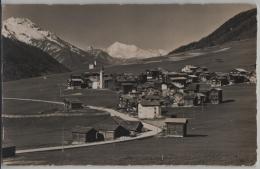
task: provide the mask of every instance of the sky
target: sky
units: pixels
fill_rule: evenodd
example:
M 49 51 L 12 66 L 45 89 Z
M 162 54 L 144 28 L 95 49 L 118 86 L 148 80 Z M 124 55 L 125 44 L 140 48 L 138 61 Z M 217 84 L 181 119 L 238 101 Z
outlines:
M 2 16 L 4 20 L 10 17 L 24 17 L 29 19 L 44 29 L 51 31 L 63 39 L 83 49 L 87 49 L 90 45 L 96 48 L 105 48 L 117 41 L 122 43 L 133 44 L 145 49 L 162 49 L 170 51 L 182 45 L 198 40 L 212 32 L 230 18 L 239 13 L 256 7 L 255 5 L 245 4 L 227 4 L 187 5 L 165 4 L 163 5 L 3 5 Z

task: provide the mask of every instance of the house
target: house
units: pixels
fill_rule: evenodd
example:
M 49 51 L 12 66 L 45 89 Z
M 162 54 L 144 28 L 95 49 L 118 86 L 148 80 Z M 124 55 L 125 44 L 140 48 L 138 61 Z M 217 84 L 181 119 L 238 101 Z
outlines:
M 91 85 L 90 85 L 92 89 L 99 89 L 100 85 L 100 83 L 99 79 L 92 79 L 91 81 Z
M 2 143 L 1 151 L 3 152 L 1 152 L 2 158 L 6 158 L 13 157 L 16 155 L 16 146 L 4 143 Z
M 184 91 L 184 86 L 178 83 L 172 82 L 174 83 L 170 83 L 168 88 L 170 89 L 170 95 L 172 95 L 179 92 L 179 93 L 183 93 Z
M 186 94 L 188 95 L 184 95 L 183 100 L 184 98 L 184 106 L 190 107 L 196 105 L 196 98 L 197 100 L 196 94 Z
M 211 79 L 209 78 L 211 77 L 209 72 L 204 72 L 200 73 L 198 77 L 200 82 L 206 82 Z
M 217 104 L 221 103 L 223 99 L 222 90 L 223 89 L 218 88 L 214 88 L 212 89 L 211 90 L 209 95 L 209 99 L 212 104 Z
M 90 70 L 94 69 L 95 65 L 94 67 L 94 64 L 90 63 L 92 64 L 89 64 L 89 68 Z
M 152 119 L 161 117 L 161 105 L 159 101 L 155 100 L 151 101 L 149 100 L 145 100 L 143 99 L 138 105 L 138 118 L 143 119 Z
M 168 118 L 164 120 L 165 124 L 165 133 L 167 136 L 176 137 L 185 137 L 187 134 L 187 128 L 188 120 L 185 118 Z
M 132 90 L 136 88 L 136 84 L 134 83 L 129 83 L 131 82 L 127 83 L 122 83 L 121 86 L 121 90 L 123 94 L 127 94 L 132 91 Z
M 204 105 L 202 104 L 206 102 L 206 96 L 204 94 L 200 93 L 196 93 L 195 105 Z
M 244 69 L 240 68 L 235 68 L 231 70 L 230 73 L 230 74 L 235 75 L 235 74 L 238 75 L 247 75 L 249 72 Z
M 92 127 L 79 126 L 75 126 L 77 127 L 73 128 L 72 133 L 72 138 L 74 143 L 84 143 L 89 142 L 100 141 L 104 140 L 103 136 L 99 134 L 97 130 Z
M 177 83 L 183 86 L 186 86 L 187 82 L 187 78 L 185 77 L 172 77 L 169 79 L 171 83 Z
M 197 93 L 199 90 L 199 84 L 195 83 L 191 83 L 193 84 L 188 85 L 186 89 L 185 88 L 185 92 L 190 94 L 195 93 Z
M 257 82 L 256 75 L 256 70 L 253 70 L 255 71 L 250 72 L 249 77 L 249 81 L 252 83 L 256 83 Z
M 226 85 L 230 84 L 229 83 L 229 74 L 227 73 L 216 72 L 212 74 L 210 79 L 210 83 L 212 87 L 218 87 Z
M 84 87 L 82 86 L 84 83 L 84 82 L 80 75 L 71 75 L 67 82 L 68 82 L 68 84 L 67 88 L 70 89 L 80 89 Z
M 188 75 L 187 82 L 188 83 L 197 83 L 199 80 L 198 76 L 194 75 Z
M 196 69 L 194 73 L 197 77 L 198 76 L 201 74 L 208 72 L 208 68 L 206 67 L 200 67 Z
M 230 74 L 230 81 L 233 83 L 242 83 L 250 81 L 249 80 L 246 75 L 238 74 Z
M 181 73 L 182 72 L 190 74 L 195 72 L 199 67 L 198 67 L 191 65 L 187 65 L 181 69 Z
M 184 94 L 179 92 L 175 93 L 172 97 L 173 103 L 179 106 L 183 106 L 184 104 Z
M 101 121 L 95 125 L 95 127 L 98 131 L 99 133 L 103 135 L 105 141 L 106 140 L 113 140 L 120 137 L 125 136 L 129 136 L 130 134 L 129 130 L 128 130 L 119 124 L 118 123 L 116 120 L 110 117 L 108 118 L 107 118 L 102 121 Z
M 106 77 L 104 77 L 104 88 L 112 90 L 114 89 L 114 81 L 112 77 L 108 76 Z
M 65 98 L 64 101 L 65 107 L 65 111 L 74 110 L 83 109 L 83 103 L 79 100 L 75 98 Z
M 162 79 L 162 75 L 160 70 L 158 69 L 150 69 L 152 70 L 147 69 L 146 72 L 147 81 L 152 80 L 157 80 Z
M 204 94 L 205 96 L 205 101 L 208 102 L 209 100 L 209 95 L 210 91 L 212 88 L 210 84 L 202 83 L 200 83 L 199 86 L 199 91 L 197 92 Z
M 129 94 L 125 95 L 121 95 L 119 99 L 118 109 L 119 107 L 119 109 L 123 109 L 127 111 L 128 112 L 135 112 L 137 109 L 137 97 Z

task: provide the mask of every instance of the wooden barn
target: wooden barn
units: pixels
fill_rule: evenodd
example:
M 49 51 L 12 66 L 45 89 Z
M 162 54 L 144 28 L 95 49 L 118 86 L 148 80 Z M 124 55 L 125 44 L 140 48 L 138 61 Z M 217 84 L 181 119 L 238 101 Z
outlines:
M 184 95 L 183 100 L 184 98 L 184 106 L 187 106 L 188 107 L 196 105 L 196 97 L 197 99 L 196 94 L 187 94 L 189 95 Z
M 136 84 L 135 83 L 131 83 L 130 82 L 126 83 L 122 83 L 121 86 L 121 90 L 123 94 L 127 94 L 132 91 L 132 90 L 136 88 Z
M 213 88 L 210 92 L 209 98 L 211 103 L 214 104 L 220 104 L 223 100 L 223 98 L 222 89 L 218 88 Z
M 79 100 L 75 98 L 66 98 L 65 100 L 64 98 L 65 110 L 65 111 L 74 110 L 82 109 L 83 107 L 83 103 Z
M 72 130 L 72 136 L 73 142 L 78 143 L 84 143 L 88 142 L 101 141 L 105 139 L 99 134 L 97 130 L 92 127 L 78 126 L 76 127 Z
M 169 118 L 165 119 L 165 133 L 167 136 L 178 137 L 185 137 L 187 134 L 187 126 L 188 120 L 185 118 Z
M 2 158 L 5 158 L 14 157 L 16 153 L 16 146 L 3 143 L 2 146 L 2 150 L 1 148 L 2 154 Z
M 143 130 L 143 125 L 141 121 L 127 121 L 122 119 L 118 117 L 114 117 L 115 121 L 117 121 L 118 124 L 125 128 L 130 132 L 130 136 L 136 136 L 136 134 L 141 133 Z
M 129 130 L 128 130 L 119 124 L 118 123 L 116 120 L 110 117 L 102 121 L 97 124 L 96 124 L 95 128 L 97 128 L 98 132 L 103 135 L 105 141 L 106 140 L 113 140 L 120 137 L 125 136 L 129 136 L 130 134 Z

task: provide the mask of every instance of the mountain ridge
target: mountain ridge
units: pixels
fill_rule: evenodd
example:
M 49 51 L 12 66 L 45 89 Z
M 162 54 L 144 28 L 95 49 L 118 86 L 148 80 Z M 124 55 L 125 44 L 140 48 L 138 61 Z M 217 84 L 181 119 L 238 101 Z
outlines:
M 253 38 L 256 37 L 257 27 L 256 17 L 257 9 L 255 8 L 250 10 L 242 12 L 234 16 L 228 20 L 219 27 L 214 31 L 207 36 L 202 38 L 198 41 L 192 42 L 186 45 L 181 46 L 177 48 L 170 52 L 169 51 L 169 55 L 172 54 L 179 53 L 187 51 L 192 50 L 219 45 L 221 45 L 227 42 L 231 41 L 235 41 Z
M 70 72 L 68 68 L 61 64 L 51 56 L 47 53 L 35 47 L 29 45 L 22 42 L 13 40 L 2 36 L 1 38 L 3 46 L 2 50 L 3 72 L 3 81 L 8 81 L 34 77 L 51 74 Z
M 102 57 L 99 55 L 95 55 L 90 51 L 85 51 L 77 47 L 62 39 L 53 33 L 49 31 L 41 29 L 40 27 L 27 18 L 17 18 L 11 17 L 4 21 L 3 20 L 3 25 L 2 34 L 4 37 L 19 41 L 38 48 L 49 54 L 59 62 L 72 70 L 77 69 L 83 67 L 87 67 L 87 64 L 96 61 L 101 64 L 109 64 L 113 63 L 113 58 L 104 51 L 100 52 L 103 54 Z M 100 50 L 99 48 L 94 50 Z

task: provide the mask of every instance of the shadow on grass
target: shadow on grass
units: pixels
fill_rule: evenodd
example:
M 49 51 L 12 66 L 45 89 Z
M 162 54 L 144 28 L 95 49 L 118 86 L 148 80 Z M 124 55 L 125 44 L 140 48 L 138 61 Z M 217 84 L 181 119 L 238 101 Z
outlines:
M 207 137 L 209 135 L 197 134 L 188 134 L 184 137 Z
M 233 99 L 230 99 L 222 101 L 222 103 L 226 103 L 235 102 L 235 100 Z

